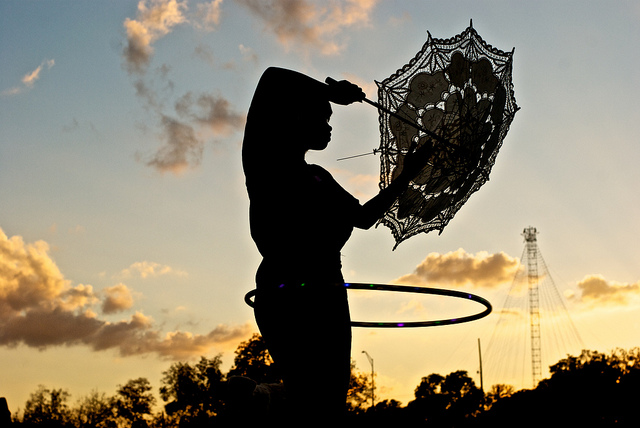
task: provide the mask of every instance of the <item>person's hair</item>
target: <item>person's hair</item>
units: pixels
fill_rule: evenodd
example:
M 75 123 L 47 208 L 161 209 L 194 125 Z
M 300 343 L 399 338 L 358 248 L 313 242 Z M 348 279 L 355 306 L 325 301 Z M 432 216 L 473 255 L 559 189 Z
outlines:
M 255 174 L 263 175 L 267 166 L 278 167 L 274 164 L 280 160 L 285 161 L 293 146 L 303 137 L 305 119 L 311 115 L 330 114 L 327 85 L 308 76 L 291 70 L 271 67 L 264 72 L 257 86 L 248 112 L 242 148 L 243 166 L 247 178 Z

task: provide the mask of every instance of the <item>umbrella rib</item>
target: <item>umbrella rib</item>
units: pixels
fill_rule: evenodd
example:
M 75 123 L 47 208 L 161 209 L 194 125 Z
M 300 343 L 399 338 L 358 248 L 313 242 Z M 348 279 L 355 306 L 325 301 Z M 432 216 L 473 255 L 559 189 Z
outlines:
M 416 129 L 423 132 L 436 140 L 441 143 L 451 147 L 452 146 L 450 142 L 442 137 L 429 130 L 394 112 L 378 103 L 368 99 L 364 97 L 363 101 L 377 108 Z

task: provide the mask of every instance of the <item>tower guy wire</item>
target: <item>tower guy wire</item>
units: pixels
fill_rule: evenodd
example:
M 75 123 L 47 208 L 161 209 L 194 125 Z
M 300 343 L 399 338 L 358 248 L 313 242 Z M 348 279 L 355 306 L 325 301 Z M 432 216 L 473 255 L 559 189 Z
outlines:
M 501 308 L 496 311 L 499 316 L 488 344 L 484 350 L 485 379 L 490 379 L 491 384 L 507 384 L 524 387 L 532 384 L 534 388 L 548 374 L 547 368 L 570 353 L 579 353 L 585 346 L 572 320 L 567 306 L 552 277 L 539 249 L 537 237 L 539 231 L 534 227 L 526 227 L 522 233 L 525 244 L 518 269 Z

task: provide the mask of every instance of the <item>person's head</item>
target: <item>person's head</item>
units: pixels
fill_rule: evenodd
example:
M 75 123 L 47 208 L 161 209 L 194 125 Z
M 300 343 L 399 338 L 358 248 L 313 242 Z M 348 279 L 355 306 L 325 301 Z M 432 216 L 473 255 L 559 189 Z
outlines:
M 327 147 L 331 137 L 331 127 L 328 122 L 332 112 L 328 94 L 328 85 L 303 74 L 290 70 L 272 67 L 266 70 L 257 86 L 248 114 L 243 147 L 243 156 L 245 164 L 255 165 L 263 162 L 298 158 L 309 150 L 321 150 Z
M 305 152 L 309 150 L 322 150 L 326 148 L 330 141 L 332 128 L 329 123 L 332 111 L 329 101 L 315 100 L 310 102 L 302 108 L 298 110 L 294 116 L 296 123 L 292 123 L 292 127 L 287 127 L 290 134 L 284 137 Z

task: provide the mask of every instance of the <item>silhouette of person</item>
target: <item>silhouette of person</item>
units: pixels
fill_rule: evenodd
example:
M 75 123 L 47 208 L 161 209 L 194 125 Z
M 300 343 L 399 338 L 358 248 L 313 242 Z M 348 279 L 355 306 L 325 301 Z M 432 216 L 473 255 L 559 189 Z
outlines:
M 341 271 L 340 251 L 349 238 L 354 227 L 368 229 L 378 220 L 404 190 L 421 167 L 408 156 L 402 171 L 387 188 L 363 205 L 336 182 L 327 170 L 304 161 L 307 150 L 325 150 L 331 138 L 331 102 L 346 105 L 363 100 L 365 96 L 361 89 L 347 81 L 323 83 L 298 72 L 272 67 L 264 72 L 257 86 L 248 112 L 242 150 L 243 166 L 250 203 L 249 214 L 251 236 L 263 258 L 256 273 L 255 319 L 270 353 L 283 379 L 293 424 L 309 421 L 329 423 L 338 420 L 345 410 L 350 378 L 351 329 L 347 293 Z

